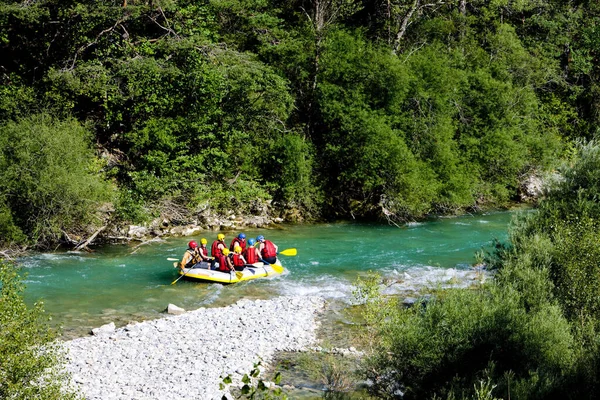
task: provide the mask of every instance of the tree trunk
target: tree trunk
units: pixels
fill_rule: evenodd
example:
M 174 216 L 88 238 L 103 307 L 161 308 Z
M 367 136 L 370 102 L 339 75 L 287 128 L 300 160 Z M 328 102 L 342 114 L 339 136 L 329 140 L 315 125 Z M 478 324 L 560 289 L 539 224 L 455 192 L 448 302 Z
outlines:
M 403 19 L 400 29 L 396 37 L 394 44 L 394 53 L 397 53 L 401 43 L 402 39 L 406 32 L 406 30 L 414 13 L 418 8 L 421 0 L 415 0 L 413 4 L 408 12 Z

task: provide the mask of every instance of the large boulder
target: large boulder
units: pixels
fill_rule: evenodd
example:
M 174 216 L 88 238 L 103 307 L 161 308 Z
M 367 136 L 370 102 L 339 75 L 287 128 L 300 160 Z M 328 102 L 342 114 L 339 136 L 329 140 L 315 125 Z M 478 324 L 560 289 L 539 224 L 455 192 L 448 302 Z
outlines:
M 174 315 L 178 315 L 182 314 L 186 312 L 185 309 L 182 308 L 172 304 L 169 304 L 166 310 L 167 313 L 170 314 Z
M 114 333 L 116 328 L 114 322 L 109 322 L 111 323 L 103 325 L 100 327 L 92 329 L 91 333 L 95 336 L 106 336 Z

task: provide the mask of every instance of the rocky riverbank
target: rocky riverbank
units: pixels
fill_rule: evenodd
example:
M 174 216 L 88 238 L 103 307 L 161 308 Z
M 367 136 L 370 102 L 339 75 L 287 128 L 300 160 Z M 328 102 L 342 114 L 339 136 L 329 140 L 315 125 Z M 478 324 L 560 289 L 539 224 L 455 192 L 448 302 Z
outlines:
M 231 306 L 220 308 L 204 308 L 156 320 L 132 324 L 122 328 L 103 330 L 92 336 L 64 342 L 69 354 L 67 368 L 72 375 L 73 382 L 83 393 L 86 399 L 135 399 L 221 399 L 224 394 L 218 387 L 224 376 L 231 375 L 235 384 L 260 360 L 268 363 L 277 351 L 302 351 L 315 344 L 318 324 L 316 317 L 324 308 L 325 302 L 321 297 L 281 297 L 270 300 L 241 300 Z

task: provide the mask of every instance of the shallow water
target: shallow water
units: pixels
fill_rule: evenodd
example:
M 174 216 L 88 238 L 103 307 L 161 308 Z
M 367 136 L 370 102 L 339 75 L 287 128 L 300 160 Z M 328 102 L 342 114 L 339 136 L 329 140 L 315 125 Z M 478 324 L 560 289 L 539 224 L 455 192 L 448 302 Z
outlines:
M 171 284 L 178 274 L 167 257 L 180 258 L 191 238 L 172 238 L 147 244 L 117 245 L 96 248 L 94 252 L 62 252 L 38 254 L 20 260 L 26 274 L 26 300 L 30 303 L 43 298 L 46 310 L 53 316 L 53 323 L 62 326 L 65 338 L 87 334 L 90 329 L 112 321 L 119 326 L 128 322 L 160 317 L 169 302 L 188 309 L 206 306 L 222 306 L 236 301 L 240 298 L 267 298 L 283 295 L 302 295 L 319 294 L 340 305 L 352 303 L 352 284 L 360 274 L 372 270 L 399 282 L 393 290 L 411 293 L 430 285 L 467 286 L 476 272 L 470 267 L 475 261 L 475 253 L 482 248 L 490 248 L 494 239 L 506 241 L 508 224 L 514 212 L 495 212 L 478 215 L 469 215 L 453 218 L 438 218 L 422 223 L 413 223 L 400 227 L 377 224 L 341 223 L 313 225 L 287 225 L 275 230 L 244 230 L 248 238 L 262 234 L 277 244 L 280 250 L 297 247 L 298 255 L 294 257 L 280 256 L 287 271 L 284 275 L 270 279 L 263 279 L 227 286 L 184 281 Z M 216 232 L 206 232 L 204 236 L 211 244 L 216 236 Z M 226 232 L 228 244 L 237 232 Z

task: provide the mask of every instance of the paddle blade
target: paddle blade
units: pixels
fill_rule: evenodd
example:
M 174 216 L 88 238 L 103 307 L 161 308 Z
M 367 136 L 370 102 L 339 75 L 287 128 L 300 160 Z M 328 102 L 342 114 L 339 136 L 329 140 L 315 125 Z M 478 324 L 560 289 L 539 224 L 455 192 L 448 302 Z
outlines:
M 170 257 L 166 259 L 169 261 L 178 261 L 178 259 L 176 258 L 172 258 Z
M 238 280 L 242 280 L 241 279 L 243 276 L 243 272 L 238 271 L 237 270 L 235 274 Z
M 285 269 L 281 266 L 276 264 L 270 264 L 270 265 L 275 272 L 279 274 L 281 274 L 284 270 Z
M 178 266 L 178 262 L 174 262 L 173 265 L 174 268 L 177 268 Z
M 280 252 L 278 253 L 287 256 L 296 256 L 297 254 L 297 249 L 295 248 L 289 248 L 291 249 L 287 249 Z

